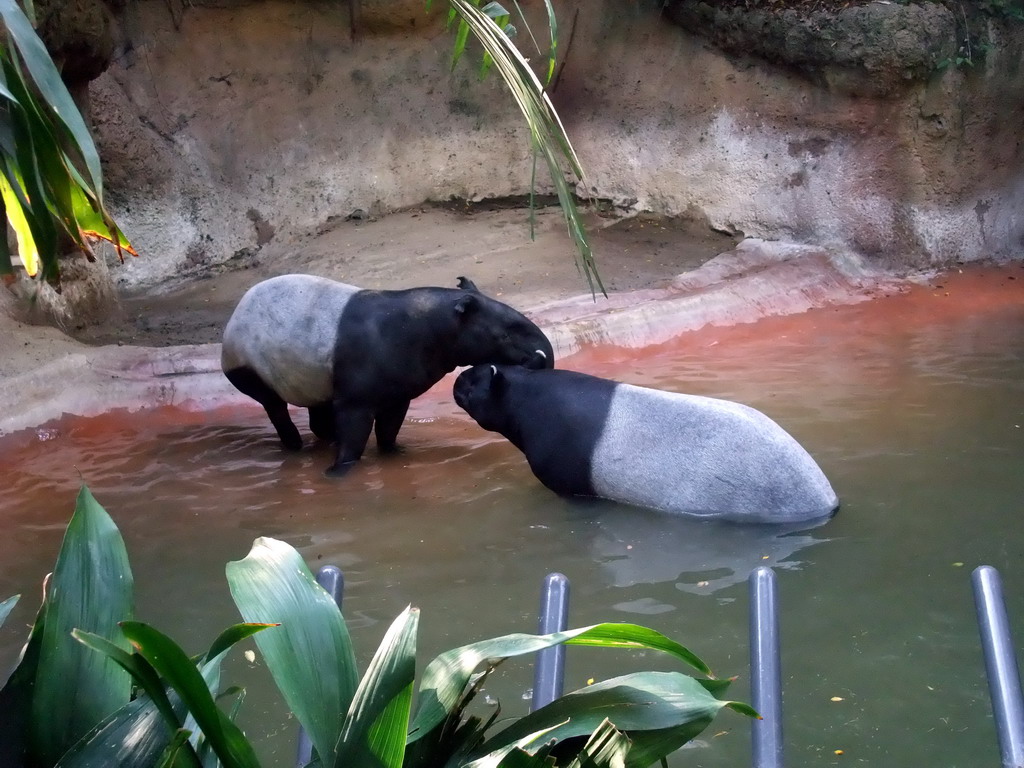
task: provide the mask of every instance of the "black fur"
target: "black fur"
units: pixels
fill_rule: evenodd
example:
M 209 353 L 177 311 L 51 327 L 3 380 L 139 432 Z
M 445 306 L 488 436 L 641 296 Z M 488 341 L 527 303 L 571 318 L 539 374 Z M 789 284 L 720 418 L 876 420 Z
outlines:
M 460 374 L 454 386 L 454 396 L 457 404 L 464 409 L 485 429 L 502 434 L 525 454 L 534 473 L 545 486 L 561 495 L 596 496 L 591 481 L 591 458 L 604 426 L 616 384 L 612 381 L 569 371 L 557 371 L 557 383 L 551 370 L 529 370 L 517 366 L 478 365 Z
M 339 436 L 337 459 L 327 473 L 335 477 L 344 474 L 361 455 L 374 425 L 379 449 L 385 453 L 397 450 L 396 438 L 411 401 L 457 367 L 492 361 L 535 365 L 535 351 L 542 348 L 550 366 L 554 357 L 550 344 L 536 326 L 516 311 L 479 293 L 472 282 L 460 277 L 460 289 L 423 288 L 400 291 L 360 291 L 346 305 L 340 322 L 333 372 L 335 433 Z

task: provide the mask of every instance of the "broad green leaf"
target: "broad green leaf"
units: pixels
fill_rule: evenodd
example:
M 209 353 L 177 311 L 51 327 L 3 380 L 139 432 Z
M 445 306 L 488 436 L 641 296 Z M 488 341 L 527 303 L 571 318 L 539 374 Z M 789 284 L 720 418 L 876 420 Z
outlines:
M 76 223 L 82 233 L 109 241 L 115 246 L 122 261 L 123 257 L 122 251 L 126 251 L 134 256 L 139 255 L 130 242 L 98 201 L 92 196 L 88 186 L 72 163 L 68 162 L 67 167 L 73 182 L 71 190 L 73 207 Z
M 63 756 L 55 768 L 136 768 L 155 765 L 171 743 L 175 730 L 169 725 L 148 696 L 143 695 L 123 707 L 98 726 Z M 183 749 L 176 754 L 175 768 L 200 768 L 188 749 Z M 178 707 L 184 709 L 179 700 Z
M 64 125 L 80 151 L 98 198 L 102 201 L 102 178 L 99 158 L 93 141 L 84 121 L 43 43 L 33 29 L 30 22 L 15 0 L 0 0 L 0 14 L 8 31 L 22 56 L 25 65 L 44 100 Z
M 226 571 L 231 593 L 243 619 L 255 623 L 278 623 L 282 626 L 256 635 L 256 642 L 286 703 L 306 732 L 326 765 L 331 765 L 345 715 L 352 701 L 358 682 L 357 667 L 350 638 L 340 611 L 329 594 L 318 584 L 298 553 L 286 543 L 268 538 L 258 538 L 246 558 L 227 564 Z
M 20 598 L 20 595 L 16 595 L 7 599 L 0 603 L 0 626 L 2 626 L 4 622 Z
M 657 631 L 643 626 L 632 624 L 606 623 L 592 627 L 582 634 L 566 640 L 566 645 L 589 646 L 611 648 L 646 650 L 657 650 L 674 656 L 708 677 L 715 677 L 706 663 L 686 647 Z
M 32 739 L 39 761 L 51 765 L 86 733 L 130 700 L 131 677 L 112 660 L 81 645 L 70 634 L 76 628 L 102 636 L 116 636 L 118 622 L 131 617 L 133 612 L 133 581 L 123 540 L 113 521 L 84 485 L 80 491 L 44 600 L 43 632 L 32 704 Z
M 668 653 L 706 673 L 707 665 L 682 645 L 649 628 L 631 624 L 606 623 L 547 635 L 512 634 L 463 646 L 441 654 L 429 664 L 423 673 L 420 688 L 420 703 L 410 739 L 419 739 L 442 722 L 457 702 L 476 667 L 488 659 L 513 657 L 536 652 L 561 643 L 599 647 L 656 650 Z
M 408 607 L 391 625 L 369 665 L 355 693 L 344 723 L 335 764 L 339 768 L 349 765 L 379 765 L 383 768 L 402 768 L 415 678 L 416 635 L 419 617 L 419 609 Z
M 154 707 L 163 717 L 168 727 L 168 735 L 182 726 L 182 715 L 175 710 L 166 692 L 164 683 L 155 669 L 144 657 L 137 653 L 129 653 L 114 643 L 98 635 L 80 630 L 73 630 L 72 637 L 93 651 L 106 656 L 127 672 L 132 678 L 137 686 L 147 694 Z
M 184 651 L 169 638 L 153 628 L 141 622 L 121 622 L 121 630 L 136 650 L 161 676 L 180 697 L 223 764 L 225 768 L 258 768 L 258 762 L 251 745 L 235 724 L 231 722 L 217 706 L 200 672 Z
M 678 672 L 648 672 L 628 675 L 600 682 L 568 694 L 516 721 L 510 726 L 485 742 L 481 749 L 489 753 L 544 728 L 551 728 L 546 738 L 558 740 L 591 735 L 607 719 L 628 736 L 633 744 L 626 766 L 646 767 L 676 750 L 703 730 L 726 703 L 713 697 L 697 680 Z

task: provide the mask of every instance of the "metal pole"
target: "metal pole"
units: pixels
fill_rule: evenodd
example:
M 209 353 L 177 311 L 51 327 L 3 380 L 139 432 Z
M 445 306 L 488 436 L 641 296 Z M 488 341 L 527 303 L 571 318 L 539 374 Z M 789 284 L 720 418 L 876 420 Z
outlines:
M 562 695 L 564 680 L 564 671 L 565 649 L 564 645 L 557 645 L 539 652 L 536 660 L 532 704 L 531 710 L 534 711 L 550 703 Z M 539 634 L 548 634 L 566 630 L 568 625 L 569 581 L 562 573 L 550 573 L 545 579 L 542 586 L 539 625 Z
M 752 572 L 749 578 L 750 596 L 751 672 L 752 705 L 764 718 L 752 724 L 752 765 L 756 768 L 783 768 L 782 690 L 776 579 L 774 572 L 769 567 L 759 567 Z
M 1021 768 L 1024 764 L 1024 709 L 1018 665 L 1011 637 L 1000 575 L 992 566 L 978 566 L 971 575 L 979 627 L 1003 768 Z
M 316 577 L 316 582 L 329 593 L 340 610 L 341 609 L 344 587 L 344 576 L 338 567 L 331 565 L 325 565 L 318 570 Z M 313 746 L 304 729 L 299 727 L 297 757 L 296 764 L 298 768 L 302 768 L 311 762 Z

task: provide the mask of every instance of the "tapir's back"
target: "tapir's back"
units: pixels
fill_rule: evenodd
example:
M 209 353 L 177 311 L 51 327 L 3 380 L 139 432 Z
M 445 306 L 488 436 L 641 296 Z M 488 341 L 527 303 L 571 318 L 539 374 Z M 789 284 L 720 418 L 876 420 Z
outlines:
M 820 468 L 802 446 L 780 426 L 759 411 L 734 402 L 619 384 L 616 388 L 602 433 L 595 447 L 592 462 L 592 482 L 597 493 L 603 497 L 668 511 L 749 522 L 780 522 L 827 517 L 838 505 L 837 497 Z
M 354 286 L 310 275 L 284 275 L 258 283 L 245 294 L 226 325 L 222 350 L 222 367 L 226 372 L 243 366 L 252 369 L 286 401 L 294 405 L 309 406 L 330 400 L 332 391 L 331 372 L 340 319 L 348 301 L 359 289 Z

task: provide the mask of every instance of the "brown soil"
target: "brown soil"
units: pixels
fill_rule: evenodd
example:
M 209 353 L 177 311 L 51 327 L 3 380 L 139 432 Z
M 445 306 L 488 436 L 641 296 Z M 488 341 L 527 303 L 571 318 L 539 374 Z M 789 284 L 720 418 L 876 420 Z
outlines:
M 400 288 L 422 285 L 454 286 L 459 275 L 471 277 L 482 291 L 525 310 L 551 301 L 587 293 L 589 286 L 573 264 L 573 249 L 558 209 L 538 210 L 535 240 L 530 239 L 527 210 L 487 204 L 463 210 L 420 208 L 374 220 L 337 220 L 289 245 L 268 245 L 255 253 L 241 254 L 225 265 L 184 275 L 175 288 L 159 292 L 127 293 L 122 296 L 119 311 L 100 325 L 68 329 L 73 337 L 87 344 L 125 344 L 155 346 L 219 342 L 223 326 L 242 294 L 255 283 L 270 276 L 292 272 L 317 274 L 368 288 Z M 589 229 L 600 274 L 608 293 L 656 287 L 733 247 L 737 240 L 687 220 L 644 217 L 614 220 L 591 215 Z

